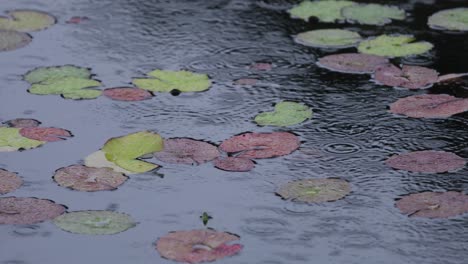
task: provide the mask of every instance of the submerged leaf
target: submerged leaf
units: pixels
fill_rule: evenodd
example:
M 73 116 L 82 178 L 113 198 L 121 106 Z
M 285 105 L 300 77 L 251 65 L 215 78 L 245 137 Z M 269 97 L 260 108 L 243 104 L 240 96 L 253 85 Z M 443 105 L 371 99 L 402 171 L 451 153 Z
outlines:
M 435 173 L 442 173 L 456 170 L 460 169 L 464 167 L 466 163 L 465 159 L 462 158 L 453 153 L 441 151 L 417 151 L 404 154 L 397 155 L 387 159 L 385 163 L 392 168 L 414 172 Z
M 251 159 L 234 157 L 227 157 L 225 158 L 219 158 L 214 161 L 214 166 L 219 169 L 227 171 L 238 172 L 246 172 L 252 170 L 255 166 L 255 164 Z
M 294 102 L 285 101 L 275 104 L 275 111 L 271 112 L 267 112 L 261 113 L 255 117 L 255 122 L 260 125 L 263 126 L 269 125 L 274 126 L 290 126 L 298 124 L 303 122 L 308 119 L 312 118 L 312 110 L 308 106 Z
M 242 78 L 244 79 L 239 79 L 235 81 L 234 82 L 235 85 L 254 85 L 256 84 L 258 80 L 257 79 L 249 78 Z
M 362 74 L 369 73 L 373 73 L 377 67 L 377 66 L 388 63 L 388 59 L 384 57 L 374 55 L 354 53 L 346 53 L 344 54 L 338 54 L 330 55 L 320 58 L 317 64 L 320 67 L 328 69 L 332 71 L 348 73 Z
M 348 1 L 333 0 L 315 1 L 311 1 L 305 0 L 298 5 L 289 10 L 288 11 L 293 18 L 299 18 L 308 21 L 312 17 L 316 17 L 322 22 L 334 22 L 337 20 L 345 20 L 341 13 L 342 8 L 354 5 L 356 2 Z
M 263 71 L 270 71 L 273 67 L 271 63 L 260 62 L 256 62 L 256 63 L 251 64 L 249 68 L 254 70 Z
M 415 66 L 403 65 L 401 69 L 391 64 L 386 65 L 382 65 L 376 69 L 374 77 L 376 81 L 385 85 L 396 87 L 401 87 L 411 89 L 423 89 L 428 88 L 434 83 L 438 81 L 438 72 L 432 69 L 427 68 L 419 66 Z
M 321 179 L 307 179 L 295 181 L 289 183 L 279 188 L 278 192 L 276 193 L 284 199 L 309 203 L 318 203 L 322 202 L 335 201 L 340 199 L 348 195 L 351 191 L 351 186 L 347 181 L 339 179 L 327 178 L 323 178 Z
M 405 11 L 398 8 L 394 6 L 389 6 L 377 4 L 360 4 L 346 7 L 342 9 L 342 14 L 348 21 L 353 22 L 357 22 L 361 24 L 372 25 L 383 25 L 391 23 L 392 19 L 397 20 L 403 20 L 406 16 Z
M 20 133 L 22 136 L 27 138 L 41 141 L 52 142 L 65 140 L 66 137 L 72 137 L 72 135 L 70 131 L 59 128 L 52 128 L 32 127 L 26 127 L 20 129 Z
M 32 40 L 32 38 L 29 34 L 14 31 L 0 30 L 0 52 L 5 51 L 9 51 L 18 49 L 24 47 L 29 44 Z
M 359 52 L 363 53 L 389 57 L 401 57 L 421 54 L 426 52 L 432 49 L 433 45 L 431 43 L 424 41 L 416 42 L 412 42 L 416 39 L 411 35 L 382 35 L 375 38 L 362 41 L 358 47 Z
M 68 20 L 65 22 L 68 24 L 79 24 L 85 21 L 91 20 L 88 17 L 84 16 L 74 16 L 72 17 Z
M 6 30 L 10 30 L 22 32 L 26 32 L 37 31 L 45 29 L 55 24 L 56 20 L 52 15 L 40 11 L 26 10 L 7 11 L 6 14 L 10 17 L 0 17 L 0 29 Z
M 0 198 L 0 224 L 33 224 L 52 219 L 64 213 L 66 209 L 64 206 L 57 204 L 52 201 L 43 199 L 33 198 L 27 198 L 7 197 L 5 198 Z
M 17 189 L 23 184 L 23 180 L 15 173 L 2 169 L 0 169 L 0 195 L 3 195 L 13 191 Z
M 28 149 L 35 148 L 45 143 L 46 142 L 31 139 L 24 137 L 20 134 L 20 128 L 0 127 L 0 150 L 2 152 L 2 147 L 6 147 L 10 148 L 10 151 L 14 151 L 22 149 Z M 8 149 L 3 149 L 4 151 Z
M 164 150 L 154 153 L 155 158 L 164 162 L 171 163 L 185 164 L 194 165 L 198 165 L 215 159 L 220 156 L 220 153 L 215 145 L 203 141 L 186 138 L 175 138 L 164 140 Z
M 295 37 L 295 41 L 300 44 L 313 47 L 322 48 L 345 48 L 355 46 L 363 38 L 357 33 L 352 31 L 340 29 L 319 29 L 321 30 L 316 30 L 304 32 L 299 34 Z
M 463 214 L 468 213 L 468 196 L 460 192 L 448 191 L 450 192 L 424 192 L 412 194 L 405 196 L 396 202 L 396 206 L 402 213 L 412 217 L 441 218 L 447 218 Z
M 446 118 L 450 116 L 468 111 L 468 99 L 462 98 L 458 98 L 444 94 L 426 94 L 424 95 L 415 95 L 400 99 L 390 105 L 390 112 L 396 114 L 400 114 L 415 118 Z
M 103 94 L 113 100 L 122 101 L 140 101 L 148 99 L 154 96 L 149 91 L 142 89 L 131 87 L 118 87 L 114 88 L 110 88 L 103 90 Z
M 133 83 L 139 88 L 151 91 L 160 92 L 170 92 L 173 90 L 178 90 L 182 92 L 198 92 L 207 90 L 211 87 L 211 82 L 207 74 L 200 74 L 187 71 L 175 71 L 159 70 L 155 70 L 146 74 L 151 78 L 139 78 L 133 79 Z
M 454 8 L 456 9 L 451 9 L 440 11 L 436 13 L 429 17 L 428 22 L 429 27 L 440 30 L 468 31 L 468 8 Z
M 4 122 L 6 124 L 10 127 L 19 128 L 34 127 L 38 127 L 41 123 L 40 121 L 33 119 L 18 118 L 16 119 L 15 119 Z

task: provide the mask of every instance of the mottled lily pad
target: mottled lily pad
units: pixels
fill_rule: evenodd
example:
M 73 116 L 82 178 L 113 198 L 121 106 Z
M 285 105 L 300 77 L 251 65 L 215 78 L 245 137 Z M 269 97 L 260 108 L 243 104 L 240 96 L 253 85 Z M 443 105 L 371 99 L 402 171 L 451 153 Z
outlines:
M 111 235 L 123 232 L 137 225 L 132 218 L 127 214 L 110 211 L 76 211 L 74 212 L 66 213 L 54 219 L 53 223 L 63 230 L 71 233 L 91 235 Z
M 392 168 L 414 172 L 435 173 L 441 173 L 458 170 L 464 167 L 466 163 L 466 160 L 453 153 L 441 151 L 419 151 L 393 156 L 384 162 Z
M 23 183 L 23 180 L 15 173 L 2 169 L 0 169 L 0 195 L 3 195 L 13 191 L 20 187 Z
M 27 198 L 8 197 L 4 198 L 0 198 L 0 224 L 33 224 L 52 219 L 62 214 L 66 211 L 66 207 L 55 203 L 49 200 L 34 198 Z
M 453 9 L 443 10 L 436 13 L 429 17 L 428 22 L 429 27 L 439 30 L 467 31 L 468 31 L 468 8 L 457 8 Z
M 340 29 L 319 29 L 321 30 L 316 30 L 304 32 L 299 34 L 295 37 L 295 41 L 300 44 L 313 47 L 322 48 L 345 48 L 355 46 L 363 38 L 357 33 L 352 31 Z
M 50 142 L 61 141 L 68 137 L 72 137 L 73 136 L 70 131 L 64 129 L 58 128 L 52 128 L 32 127 L 24 127 L 26 128 L 21 128 L 20 131 L 21 136 L 31 139 L 42 141 Z
M 327 178 L 321 179 L 307 179 L 290 182 L 279 188 L 277 192 L 278 195 L 287 200 L 297 201 L 309 203 L 318 203 L 338 200 L 348 195 L 351 191 L 351 186 L 347 181 L 339 179 Z
M 320 58 L 317 64 L 318 66 L 334 71 L 339 72 L 360 74 L 373 73 L 378 66 L 389 62 L 387 58 L 379 56 L 366 54 L 352 53 L 347 53 L 343 54 L 338 54 L 330 55 Z
M 175 138 L 164 140 L 164 150 L 154 153 L 155 158 L 164 162 L 171 163 L 181 164 L 198 165 L 215 159 L 221 155 L 217 147 L 217 146 L 203 141 L 186 138 Z
M 423 95 L 415 95 L 400 99 L 390 105 L 390 113 L 405 115 L 409 117 L 418 118 L 446 118 L 450 116 L 468 111 L 468 99 L 462 98 L 458 98 L 444 94 L 427 94 Z
M 9 51 L 18 49 L 24 47 L 29 44 L 32 40 L 32 37 L 26 33 L 23 33 L 14 31 L 0 30 L 0 52 L 5 51 Z
M 148 99 L 154 96 L 149 91 L 142 89 L 131 87 L 118 87 L 114 88 L 110 88 L 103 90 L 103 94 L 113 100 L 122 101 L 140 101 Z
M 406 16 L 405 11 L 395 6 L 389 6 L 377 4 L 361 4 L 357 5 L 348 6 L 342 9 L 342 15 L 346 18 L 348 22 L 356 22 L 361 24 L 372 25 L 384 25 L 392 22 L 392 20 L 404 20 Z
M 438 72 L 432 69 L 426 68 L 427 67 L 415 66 L 403 65 L 401 69 L 391 64 L 382 65 L 377 68 L 374 76 L 375 80 L 382 84 L 395 87 L 401 87 L 411 89 L 423 89 L 428 88 L 434 83 L 438 82 Z
M 447 218 L 463 214 L 468 213 L 468 196 L 460 192 L 449 191 L 447 192 L 426 192 L 411 194 L 404 197 L 396 202 L 396 206 L 402 213 L 412 217 L 439 218 Z
M 151 78 L 139 78 L 133 79 L 133 83 L 139 88 L 151 91 L 158 92 L 170 92 L 174 90 L 177 90 L 181 92 L 199 92 L 204 91 L 209 89 L 211 85 L 211 82 L 208 75 L 195 73 L 187 71 L 174 71 L 158 70 L 154 70 L 146 74 Z
M 358 47 L 359 52 L 367 54 L 371 54 L 380 56 L 391 57 L 402 57 L 414 55 L 422 54 L 432 49 L 434 47 L 431 43 L 424 41 L 414 42 L 415 38 L 411 35 L 381 35 L 381 36 L 362 41 Z
M 160 254 L 164 258 L 175 261 L 180 262 L 194 263 L 209 262 L 238 254 L 242 250 L 243 246 L 239 244 L 234 244 L 230 245 L 226 243 L 239 240 L 238 236 L 228 233 L 206 229 L 204 230 L 197 230 L 172 232 L 159 239 L 156 244 L 156 249 Z
M 255 166 L 255 164 L 251 159 L 234 157 L 226 157 L 224 158 L 219 158 L 214 161 L 214 166 L 219 169 L 227 171 L 240 172 L 246 172 L 252 170 Z
M 48 28 L 56 23 L 56 19 L 51 15 L 41 11 L 25 10 L 7 11 L 6 13 L 8 17 L 0 17 L 0 29 L 6 30 L 10 30 L 22 32 L 29 32 L 42 30 Z
M 11 120 L 4 122 L 4 123 L 10 127 L 18 128 L 33 127 L 38 127 L 41 123 L 40 121 L 33 119 L 18 118 L 16 119 Z
M 20 128 L 0 127 L 0 151 L 16 151 L 22 149 L 30 149 L 35 148 L 45 143 L 44 141 L 40 141 L 31 139 L 24 137 L 20 134 Z
M 256 159 L 269 158 L 287 155 L 299 148 L 300 144 L 299 138 L 294 134 L 287 132 L 275 132 L 271 133 L 246 133 L 238 135 L 224 141 L 220 146 L 220 150 L 230 153 L 237 153 L 236 157 L 241 158 Z
M 124 169 L 120 167 L 114 163 L 108 160 L 107 160 L 105 152 L 99 150 L 87 156 L 84 160 L 84 162 L 87 167 L 100 168 L 110 168 L 116 172 L 119 172 L 123 173 L 127 175 L 136 174 L 136 172 L 129 171 Z
M 272 112 L 267 112 L 261 113 L 255 117 L 255 122 L 262 126 L 270 125 L 271 126 L 290 126 L 298 124 L 303 122 L 312 117 L 312 110 L 306 105 L 294 102 L 284 101 L 275 105 L 275 110 Z
M 61 186 L 80 191 L 93 191 L 114 190 L 128 179 L 124 174 L 113 171 L 111 168 L 93 168 L 80 165 L 73 165 L 56 170 L 53 179 Z
M 330 0 L 320 1 L 309 1 L 307 0 L 302 2 L 288 11 L 293 18 L 299 18 L 308 21 L 312 17 L 316 18 L 322 22 L 334 22 L 337 20 L 343 20 L 346 19 L 342 16 L 341 11 L 344 7 L 351 6 L 355 4 L 355 2 L 349 1 Z

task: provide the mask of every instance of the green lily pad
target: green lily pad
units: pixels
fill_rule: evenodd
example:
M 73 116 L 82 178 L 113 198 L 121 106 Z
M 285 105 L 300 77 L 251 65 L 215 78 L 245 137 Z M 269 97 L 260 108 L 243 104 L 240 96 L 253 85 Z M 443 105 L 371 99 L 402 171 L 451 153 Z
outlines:
M 451 9 L 440 11 L 436 13 L 429 17 L 428 22 L 429 27 L 438 30 L 445 30 L 464 31 L 468 31 L 468 8 L 454 8 L 456 9 Z
M 32 41 L 32 37 L 28 34 L 14 31 L 0 30 L 0 52 L 3 51 L 9 51 L 21 48 L 27 45 Z
M 40 141 L 31 139 L 24 137 L 20 134 L 20 128 L 0 127 L 0 152 L 5 151 L 16 151 L 22 149 L 30 149 L 35 148 L 45 143 L 44 141 Z
M 55 24 L 56 20 L 52 15 L 40 11 L 26 10 L 7 11 L 6 14 L 10 17 L 0 17 L 0 29 L 6 30 L 10 30 L 22 32 L 26 32 L 37 31 L 45 29 Z
M 404 20 L 406 16 L 405 11 L 394 6 L 389 6 L 377 4 L 360 4 L 346 7 L 342 9 L 342 15 L 350 22 L 356 22 L 361 24 L 372 25 L 383 25 L 391 23 L 392 19 L 397 20 Z
M 357 33 L 352 31 L 339 29 L 323 29 L 319 30 L 316 30 L 304 32 L 299 34 L 295 37 L 295 41 L 300 44 L 313 47 L 324 48 L 343 48 L 355 46 L 361 40 L 361 36 Z
M 87 156 L 84 160 L 84 162 L 87 167 L 98 168 L 110 168 L 114 170 L 115 172 L 119 172 L 123 173 L 127 175 L 136 174 L 135 172 L 132 172 L 124 169 L 112 162 L 107 160 L 105 152 L 104 153 L 101 149 Z
M 267 112 L 261 113 L 255 117 L 255 122 L 260 125 L 263 126 L 269 125 L 274 126 L 289 126 L 298 124 L 312 117 L 312 110 L 308 106 L 295 102 L 283 101 L 275 105 L 275 112 Z
M 358 47 L 359 52 L 369 54 L 388 57 L 401 57 L 421 54 L 427 52 L 433 48 L 433 44 L 425 41 L 413 42 L 416 39 L 411 35 L 382 35 L 375 38 L 362 41 Z
M 320 179 L 307 179 L 295 181 L 288 183 L 280 188 L 276 193 L 284 199 L 303 202 L 310 203 L 317 203 L 331 201 L 335 201 L 340 199 L 344 197 L 351 192 L 351 186 L 347 181 L 339 179 L 327 178 Z
M 76 211 L 61 215 L 53 220 L 53 223 L 63 230 L 71 233 L 91 235 L 110 235 L 122 232 L 136 226 L 136 224 L 130 216 L 126 214 L 110 211 Z
M 151 91 L 158 92 L 170 92 L 174 90 L 177 90 L 181 92 L 198 92 L 207 90 L 211 87 L 211 82 L 207 74 L 200 74 L 187 71 L 175 71 L 155 70 L 146 74 L 151 78 L 139 78 L 133 79 L 133 84 L 139 88 Z
M 352 1 L 329 0 L 319 1 L 314 1 L 312 2 L 307 0 L 302 2 L 288 11 L 293 18 L 299 18 L 308 21 L 312 17 L 316 17 L 322 22 L 334 22 L 337 20 L 345 20 L 341 13 L 342 8 L 356 4 Z
M 46 81 L 48 82 L 52 82 L 52 80 L 59 80 L 68 77 L 73 77 L 83 79 L 90 79 L 92 74 L 89 68 L 79 67 L 71 65 L 63 65 L 65 66 L 41 67 L 37 68 L 29 72 L 24 75 L 24 79 L 31 84 L 41 83 Z

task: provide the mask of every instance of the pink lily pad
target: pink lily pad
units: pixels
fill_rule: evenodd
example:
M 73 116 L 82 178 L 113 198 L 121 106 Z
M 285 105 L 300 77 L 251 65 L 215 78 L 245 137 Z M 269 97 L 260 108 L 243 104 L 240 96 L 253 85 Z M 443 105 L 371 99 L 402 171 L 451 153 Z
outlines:
M 80 165 L 72 165 L 57 170 L 53 178 L 59 185 L 65 187 L 80 191 L 86 191 L 90 192 L 94 191 L 115 190 L 129 178 L 122 173 L 116 172 L 110 168 L 93 168 Z
M 328 69 L 332 71 L 347 73 L 364 74 L 373 73 L 377 67 L 377 66 L 388 63 L 388 59 L 384 57 L 374 55 L 355 53 L 347 53 L 343 54 L 338 54 L 330 55 L 320 58 L 317 64 L 320 67 Z
M 27 198 L 7 197 L 5 198 L 0 198 L 0 224 L 33 224 L 52 219 L 62 214 L 66 211 L 66 207 L 62 205 L 57 204 L 50 200 L 34 198 Z
M 249 78 L 242 78 L 244 79 L 239 79 L 234 82 L 235 85 L 254 85 L 256 84 L 258 80 L 257 79 Z
M 263 63 L 259 62 L 257 63 L 252 63 L 254 64 L 250 65 L 250 69 L 261 71 L 270 71 L 272 68 L 272 64 L 270 63 Z
M 468 73 L 463 73 L 457 74 L 453 73 L 451 74 L 447 74 L 439 76 L 437 82 L 443 82 L 450 81 L 456 79 L 462 78 L 463 77 L 468 76 Z
M 242 250 L 243 246 L 239 244 L 228 245 L 227 243 L 234 241 L 239 240 L 238 236 L 228 233 L 208 229 L 206 230 L 197 230 L 172 232 L 158 240 L 156 244 L 156 249 L 160 254 L 164 258 L 180 262 L 194 263 L 209 262 L 238 254 Z
M 427 94 L 423 95 L 415 95 L 400 99 L 390 105 L 390 111 L 391 113 L 404 115 L 415 118 L 446 118 L 450 116 L 468 111 L 468 99 L 454 97 L 446 94 Z
M 447 192 L 426 192 L 411 194 L 404 197 L 396 202 L 396 206 L 402 213 L 412 217 L 439 218 L 446 218 L 468 213 L 468 195 L 460 192 L 449 191 Z
M 6 122 L 5 122 L 8 126 L 16 128 L 36 127 L 38 127 L 41 123 L 40 121 L 33 119 L 29 119 L 17 118 L 19 119 L 10 120 Z
M 246 133 L 232 137 L 224 141 L 220 146 L 220 150 L 230 153 L 240 153 L 235 157 L 241 158 L 256 159 L 269 158 L 287 155 L 299 148 L 300 144 L 299 138 L 294 134 L 287 132 L 275 132 L 271 133 Z
M 215 159 L 220 156 L 220 152 L 215 145 L 200 140 L 196 140 L 187 138 L 175 138 L 164 140 L 164 147 L 163 151 L 157 152 L 154 153 L 155 158 L 164 162 L 170 163 L 198 165 Z
M 403 65 L 401 69 L 391 64 L 383 65 L 377 67 L 374 76 L 375 80 L 385 85 L 396 87 L 401 87 L 411 89 L 422 89 L 429 88 L 432 84 L 437 82 L 439 74 L 435 70 L 424 67 L 418 66 L 413 66 Z
M 103 93 L 106 96 L 114 100 L 123 101 L 140 101 L 148 99 L 154 96 L 148 91 L 143 89 L 131 87 L 117 87 L 115 88 L 109 88 L 104 90 Z
M 440 173 L 452 171 L 460 169 L 464 167 L 466 163 L 465 159 L 464 159 L 453 153 L 441 151 L 418 151 L 392 156 L 391 158 L 387 159 L 385 163 L 392 168 L 414 172 L 436 173 Z
M 219 169 L 227 171 L 240 172 L 246 172 L 251 170 L 255 167 L 255 163 L 251 160 L 246 158 L 231 157 L 228 157 L 224 158 L 219 158 L 214 162 L 214 166 Z
M 15 173 L 2 169 L 0 169 L 0 195 L 3 195 L 13 191 L 20 187 L 23 183 L 23 180 Z
M 26 128 L 21 128 L 20 131 L 21 136 L 31 139 L 42 141 L 53 142 L 58 141 L 65 140 L 65 137 L 71 137 L 73 136 L 70 131 L 59 128 L 51 128 L 31 127 L 24 127 Z
M 75 16 L 71 17 L 68 21 L 65 22 L 68 24 L 79 24 L 85 21 L 88 21 L 89 19 L 88 17 L 84 16 Z

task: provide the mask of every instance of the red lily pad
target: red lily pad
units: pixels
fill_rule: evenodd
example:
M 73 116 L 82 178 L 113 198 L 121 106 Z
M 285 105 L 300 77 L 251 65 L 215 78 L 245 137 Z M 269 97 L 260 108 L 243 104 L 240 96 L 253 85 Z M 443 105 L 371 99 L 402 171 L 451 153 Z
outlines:
M 377 67 L 377 66 L 388 63 L 388 59 L 384 57 L 374 55 L 355 53 L 346 53 L 344 54 L 340 54 L 330 55 L 320 58 L 317 64 L 320 67 L 328 69 L 332 71 L 348 73 L 363 74 L 369 73 L 373 73 Z
M 214 162 L 214 166 L 219 169 L 227 171 L 240 172 L 246 172 L 251 170 L 255 167 L 255 163 L 251 160 L 246 158 L 231 157 L 228 157 L 224 158 L 219 158 Z
M 468 111 L 468 99 L 454 97 L 446 94 L 427 94 L 423 95 L 415 95 L 400 99 L 390 105 L 390 113 L 405 115 L 409 117 L 418 118 L 446 118 L 450 116 Z
M 437 71 L 425 67 L 417 66 L 413 66 L 403 65 L 401 69 L 391 64 L 377 66 L 374 77 L 376 81 L 385 85 L 396 87 L 401 87 L 411 89 L 420 89 L 429 88 L 432 84 L 437 82 L 439 75 Z
M 123 101 L 140 101 L 148 99 L 154 96 L 148 91 L 143 89 L 131 87 L 117 87 L 115 88 L 109 88 L 104 90 L 103 93 L 106 96 L 114 100 Z
M 235 85 L 254 85 L 256 84 L 258 80 L 257 79 L 249 78 L 242 78 L 244 79 L 239 79 L 234 82 Z
M 242 250 L 243 246 L 239 244 L 234 244 L 230 245 L 226 243 L 239 240 L 238 236 L 228 233 L 208 229 L 206 230 L 197 230 L 172 232 L 158 240 L 156 244 L 156 249 L 160 254 L 164 258 L 180 262 L 194 263 L 209 262 L 238 254 Z
M 40 121 L 33 119 L 27 119 L 19 118 L 17 119 L 11 120 L 4 122 L 10 127 L 18 128 L 33 127 L 38 127 L 41 123 Z
M 163 151 L 157 152 L 154 153 L 155 158 L 164 162 L 170 163 L 198 165 L 215 159 L 220 156 L 220 153 L 216 146 L 212 144 L 203 141 L 186 138 L 175 138 L 164 140 L 164 147 Z
M 2 169 L 0 169 L 0 195 L 6 194 L 15 190 L 20 187 L 23 183 L 23 180 L 15 173 Z
M 26 128 L 21 128 L 20 132 L 21 136 L 31 139 L 42 141 L 53 142 L 58 141 L 65 140 L 64 137 L 71 137 L 73 136 L 70 131 L 59 128 L 51 128 L 31 127 L 24 127 Z
M 52 219 L 62 214 L 67 210 L 65 206 L 57 204 L 50 200 L 34 198 L 27 198 L 7 197 L 5 198 L 0 198 L 0 224 L 33 224 Z
M 456 79 L 458 79 L 465 76 L 468 76 L 468 73 L 463 73 L 457 74 L 453 73 L 451 74 L 447 74 L 439 76 L 437 82 L 441 82 L 450 81 Z
M 220 146 L 220 150 L 230 153 L 239 153 L 235 157 L 241 158 L 256 159 L 269 158 L 287 155 L 299 148 L 300 144 L 299 138 L 294 134 L 287 132 L 275 132 L 271 133 L 246 133 L 232 137 L 224 141 Z
M 252 63 L 254 64 L 250 65 L 250 69 L 261 71 L 270 71 L 272 68 L 272 64 L 270 63 L 263 63 L 259 62 L 257 63 Z
M 404 154 L 396 155 L 386 160 L 386 164 L 392 168 L 414 172 L 436 173 L 440 173 L 452 171 L 460 169 L 464 167 L 466 163 L 465 159 L 453 153 L 441 151 L 417 151 Z
M 84 16 L 75 16 L 71 17 L 68 21 L 65 22 L 68 24 L 79 24 L 85 21 L 88 21 L 89 19 L 88 17 Z
M 87 191 L 91 192 L 94 191 L 115 190 L 129 178 L 122 173 L 116 172 L 110 168 L 93 168 L 80 165 L 72 165 L 57 170 L 53 178 L 59 185 L 65 187 L 80 191 Z
M 449 191 L 447 192 L 426 192 L 411 194 L 404 197 L 396 202 L 396 206 L 402 213 L 412 217 L 441 218 L 446 218 L 468 213 L 468 196 L 460 192 Z

